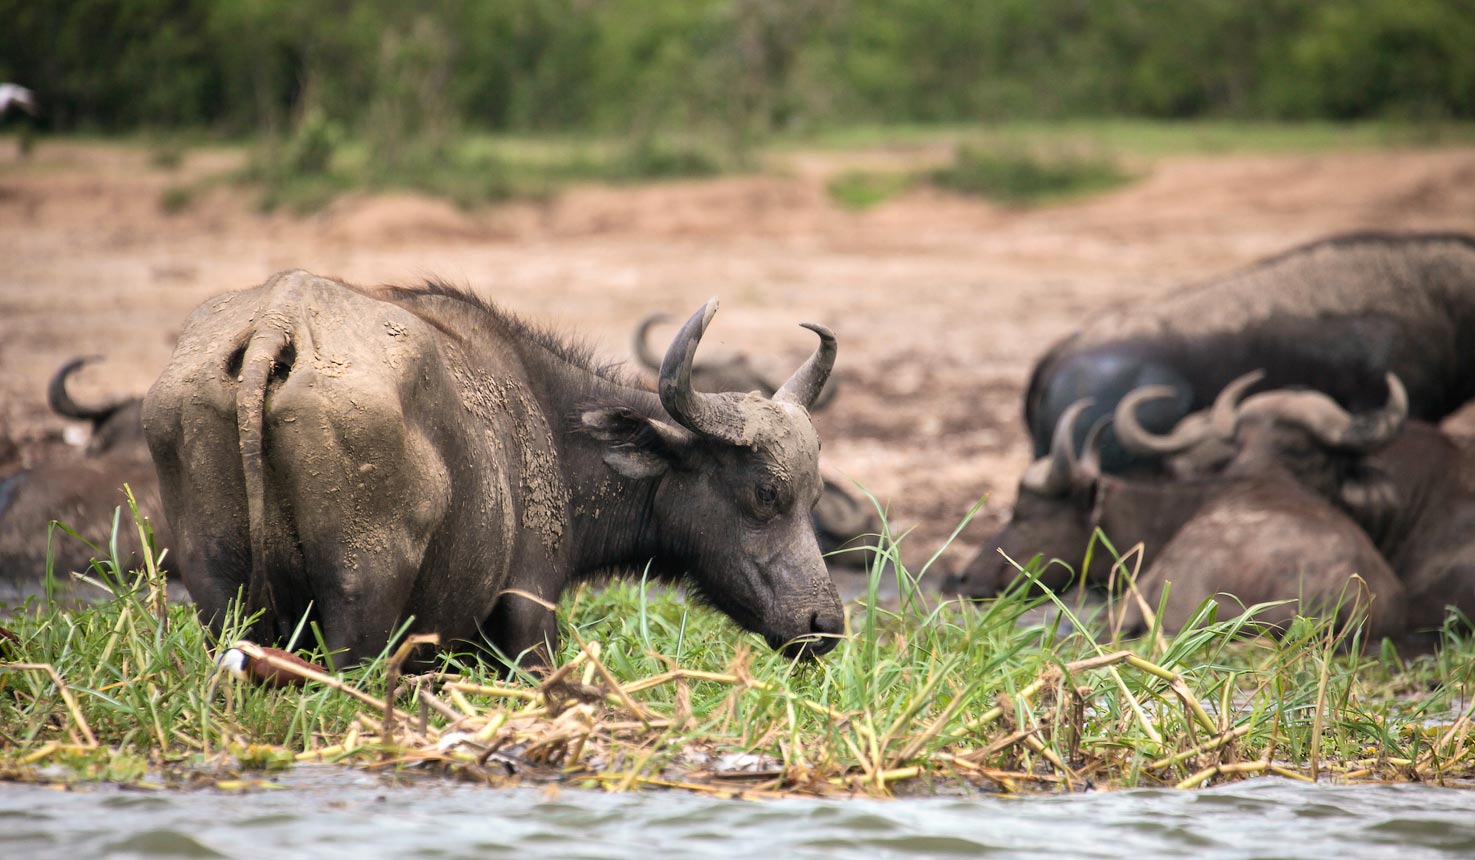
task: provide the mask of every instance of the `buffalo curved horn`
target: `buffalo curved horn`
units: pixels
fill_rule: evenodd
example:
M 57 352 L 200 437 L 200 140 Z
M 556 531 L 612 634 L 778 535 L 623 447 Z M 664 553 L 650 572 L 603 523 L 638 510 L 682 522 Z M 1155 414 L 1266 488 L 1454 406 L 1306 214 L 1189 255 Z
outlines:
M 1248 415 L 1259 414 L 1303 427 L 1327 448 L 1352 453 L 1373 451 L 1388 444 L 1401 430 L 1408 413 L 1408 400 L 1405 388 L 1396 375 L 1390 372 L 1386 376 L 1388 399 L 1379 409 L 1354 415 L 1343 408 L 1326 394 L 1314 391 L 1272 391 L 1252 397 L 1240 407 L 1237 421 Z
M 806 362 L 781 386 L 777 389 L 772 400 L 797 404 L 808 410 L 815 406 L 833 368 L 837 352 L 837 341 L 832 331 L 823 325 L 812 323 L 802 323 L 803 327 L 815 332 L 820 337 L 820 344 Z
M 1024 489 L 1046 497 L 1059 496 L 1068 492 L 1079 467 L 1076 456 L 1074 442 L 1074 426 L 1080 415 L 1093 401 L 1089 398 L 1083 398 L 1072 403 L 1062 414 L 1056 425 L 1049 454 L 1031 463 L 1020 482 Z
M 1182 452 L 1202 442 L 1210 435 L 1211 427 L 1201 414 L 1193 413 L 1179 421 L 1170 433 L 1163 435 L 1155 434 L 1142 426 L 1136 415 L 1138 408 L 1145 402 L 1176 397 L 1180 389 L 1165 385 L 1141 386 L 1129 392 L 1117 405 L 1114 416 L 1116 437 L 1123 447 L 1135 454 L 1168 456 Z
M 1224 387 L 1216 398 L 1211 410 L 1210 421 L 1215 432 L 1218 436 L 1227 441 L 1234 437 L 1239 405 L 1246 392 L 1265 377 L 1264 370 L 1255 370 L 1237 377 Z
M 1211 408 L 1205 412 L 1193 413 L 1181 419 L 1169 434 L 1159 435 L 1145 429 L 1135 416 L 1142 403 L 1177 396 L 1178 389 L 1162 385 L 1140 387 L 1128 393 L 1119 403 L 1115 413 L 1116 435 L 1123 447 L 1135 454 L 1169 456 L 1181 453 L 1216 436 L 1226 441 L 1233 438 L 1239 403 L 1246 391 L 1264 377 L 1264 371 L 1257 370 L 1239 376 L 1222 389 Z
M 696 350 L 705 331 L 718 307 L 718 300 L 714 297 L 684 323 L 661 362 L 658 384 L 658 394 L 662 406 L 675 421 L 695 433 L 736 442 L 742 435 L 743 419 L 729 399 L 722 395 L 707 394 L 692 389 L 691 374 Z
M 633 342 L 633 352 L 638 361 L 643 365 L 653 371 L 659 371 L 663 361 L 650 347 L 648 340 L 650 330 L 653 326 L 670 321 L 671 317 L 664 313 L 654 313 L 646 316 L 638 325 L 635 331 Z
M 66 383 L 69 376 L 84 365 L 101 360 L 101 356 L 91 355 L 74 358 L 62 366 L 50 380 L 47 391 L 49 407 L 56 413 L 67 418 L 97 422 L 104 420 L 119 407 L 115 402 L 102 407 L 84 408 L 73 400 L 66 388 Z
M 1081 483 L 1095 482 L 1101 476 L 1101 448 L 1103 434 L 1107 426 L 1113 422 L 1113 418 L 1108 415 L 1099 417 L 1088 431 L 1080 455 L 1073 473 L 1073 479 Z

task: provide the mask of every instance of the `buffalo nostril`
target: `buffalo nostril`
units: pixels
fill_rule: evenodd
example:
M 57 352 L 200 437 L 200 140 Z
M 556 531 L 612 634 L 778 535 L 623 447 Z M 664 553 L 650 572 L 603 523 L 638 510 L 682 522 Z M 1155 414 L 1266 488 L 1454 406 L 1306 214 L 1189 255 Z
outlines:
M 810 630 L 811 640 L 804 646 L 807 656 L 813 657 L 825 654 L 834 649 L 844 631 L 843 617 L 839 613 L 813 612 L 810 619 Z
M 844 618 L 839 612 L 814 611 L 810 614 L 807 632 L 784 643 L 776 643 L 772 637 L 768 638 L 770 645 L 777 648 L 781 647 L 784 654 L 794 659 L 812 659 L 830 652 L 838 643 L 844 631 Z
M 843 633 L 843 620 L 837 613 L 827 613 L 817 611 L 811 614 L 810 625 L 810 633 L 828 636 L 837 636 Z

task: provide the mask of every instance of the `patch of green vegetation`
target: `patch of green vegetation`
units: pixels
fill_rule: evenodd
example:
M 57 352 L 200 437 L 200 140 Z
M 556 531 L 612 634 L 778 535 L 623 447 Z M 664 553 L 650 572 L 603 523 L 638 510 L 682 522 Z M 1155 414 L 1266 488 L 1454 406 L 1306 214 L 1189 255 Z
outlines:
M 136 577 L 103 560 L 89 572 L 108 599 L 81 610 L 37 600 L 6 621 L 16 635 L 0 668 L 0 778 L 188 782 L 309 761 L 431 767 L 494 783 L 534 778 L 615 790 L 664 785 L 728 796 L 893 794 L 964 783 L 1000 790 L 1173 785 L 1188 788 L 1270 772 L 1300 779 L 1437 781 L 1475 776 L 1475 751 L 1469 743 L 1475 676 L 1475 640 L 1452 629 L 1433 655 L 1406 657 L 1323 620 L 1301 619 L 1279 638 L 1259 637 L 1254 617 L 1220 618 L 1238 609 L 1207 601 L 1180 633 L 1117 642 L 1069 601 L 1017 591 L 974 606 L 923 594 L 886 533 L 865 596 L 847 607 L 845 634 L 832 653 L 814 662 L 794 663 L 700 604 L 641 580 L 573 590 L 559 605 L 562 644 L 551 677 L 509 679 L 468 653 L 447 654 L 441 672 L 400 679 L 385 657 L 298 688 L 252 687 L 216 674 L 214 654 L 246 629 L 238 616 L 228 620 L 222 641 L 211 641 L 188 606 L 164 604 L 157 560 Z M 296 634 L 310 657 L 329 664 L 310 624 Z M 901 599 L 888 609 L 878 599 L 883 578 L 895 576 Z M 713 773 L 728 754 L 751 763 L 746 773 Z
M 149 161 L 152 166 L 168 170 L 175 170 L 182 166 L 186 152 L 186 148 L 180 140 L 171 138 L 155 145 L 150 154 Z
M 1025 204 L 1062 199 L 1110 189 L 1124 184 L 1132 178 L 1114 159 L 1103 156 L 1062 151 L 1052 154 L 1024 149 L 970 146 L 960 146 L 952 163 L 929 173 L 929 178 L 934 184 L 960 192 L 979 195 L 1002 203 Z
M 160 208 L 167 214 L 177 214 L 187 210 L 193 205 L 197 192 L 197 186 L 181 184 L 168 186 L 160 195 Z
M 715 147 L 688 140 L 649 138 L 631 143 L 606 169 L 608 178 L 629 181 L 639 181 L 711 177 L 725 172 L 724 160 Z
M 915 184 L 917 178 L 909 173 L 897 171 L 872 171 L 850 170 L 833 177 L 825 186 L 830 198 L 845 209 L 863 210 L 877 205 L 905 192 Z
M 889 146 L 969 145 L 1034 149 L 1052 146 L 1073 149 L 1092 148 L 1136 159 L 1189 154 L 1311 152 L 1475 144 L 1475 122 L 1446 120 L 1372 120 L 1354 121 L 1174 120 L 1131 118 L 1104 119 L 1017 120 L 983 124 L 955 123 L 920 124 L 908 123 L 845 125 L 802 137 L 786 137 L 778 142 L 782 148 L 814 147 L 850 150 Z
M 781 154 L 801 148 L 854 149 L 881 147 L 947 148 L 956 155 L 930 177 L 906 171 L 846 171 L 830 181 L 827 191 L 840 206 L 860 210 L 878 204 L 925 180 L 1015 203 L 1070 196 L 1113 187 L 1132 178 L 1134 165 L 1165 155 L 1192 153 L 1304 152 L 1339 149 L 1470 144 L 1475 141 L 1475 123 L 1364 122 L 1352 124 L 1203 121 L 1183 122 L 1114 119 L 1013 122 L 985 125 L 892 125 L 858 126 L 772 140 L 764 151 Z M 262 208 L 310 212 L 351 191 L 411 190 L 443 197 L 466 209 L 509 200 L 543 200 L 575 182 L 627 183 L 709 177 L 754 169 L 763 153 L 740 158 L 717 138 L 691 134 L 644 135 L 627 140 L 594 135 L 460 133 L 442 136 L 436 143 L 408 143 L 392 148 L 392 158 L 369 136 L 351 134 L 319 115 L 308 114 L 290 136 L 256 141 L 248 165 L 235 175 L 237 180 L 260 189 Z M 168 157 L 169 146 L 153 143 L 153 159 Z M 165 207 L 188 203 L 178 193 Z
M 718 176 L 732 169 L 716 147 L 680 138 L 651 138 L 625 145 L 567 140 L 476 135 L 457 138 L 441 146 L 409 147 L 397 151 L 391 164 L 376 156 L 370 142 L 314 132 L 305 132 L 285 142 L 261 144 L 240 179 L 263 188 L 262 208 L 269 210 L 282 206 L 301 213 L 321 208 L 337 196 L 350 191 L 408 190 L 444 197 L 465 209 L 510 200 L 545 200 L 573 182 L 621 183 Z

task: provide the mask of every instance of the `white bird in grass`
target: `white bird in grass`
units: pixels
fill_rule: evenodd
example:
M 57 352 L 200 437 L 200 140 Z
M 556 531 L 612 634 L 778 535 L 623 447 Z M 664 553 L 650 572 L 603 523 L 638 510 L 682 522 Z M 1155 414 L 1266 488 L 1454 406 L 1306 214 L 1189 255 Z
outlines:
M 0 118 L 3 118 L 14 106 L 33 116 L 37 114 L 38 108 L 34 93 L 30 90 L 17 84 L 5 82 L 0 84 Z

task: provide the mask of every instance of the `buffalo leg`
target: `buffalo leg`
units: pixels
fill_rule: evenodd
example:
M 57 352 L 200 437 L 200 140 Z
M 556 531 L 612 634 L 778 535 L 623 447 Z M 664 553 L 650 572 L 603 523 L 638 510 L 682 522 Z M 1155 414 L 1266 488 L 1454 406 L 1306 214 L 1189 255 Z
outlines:
M 501 660 L 510 660 L 516 667 L 537 673 L 545 672 L 551 665 L 558 642 L 557 618 L 553 607 L 556 596 L 551 600 L 543 595 L 513 590 L 503 593 L 494 606 L 491 614 L 484 625 L 484 629 Z

